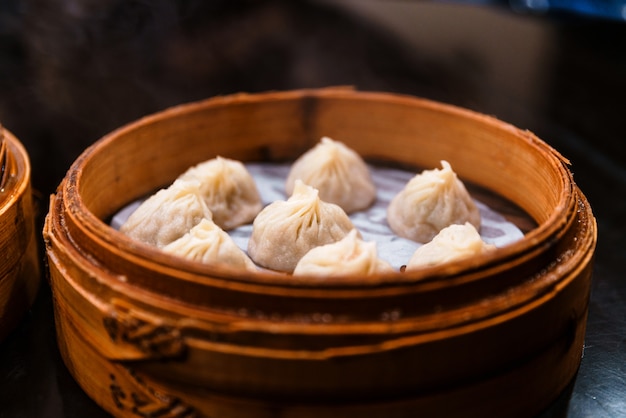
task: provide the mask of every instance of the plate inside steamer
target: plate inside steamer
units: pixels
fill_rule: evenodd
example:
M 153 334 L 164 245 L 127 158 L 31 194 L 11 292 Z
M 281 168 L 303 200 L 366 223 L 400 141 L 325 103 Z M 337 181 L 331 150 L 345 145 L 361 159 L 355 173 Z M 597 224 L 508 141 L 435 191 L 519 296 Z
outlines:
M 368 164 L 377 192 L 376 201 L 368 208 L 349 215 L 356 229 L 360 231 L 364 240 L 376 242 L 378 256 L 389 263 L 397 271 L 407 264 L 413 253 L 422 244 L 396 235 L 389 227 L 386 219 L 388 206 L 392 198 L 404 188 L 407 183 L 418 171 L 387 167 L 380 165 Z M 465 184 L 481 214 L 480 234 L 484 241 L 499 248 L 517 241 L 533 226 L 530 218 L 512 204 L 477 187 Z M 254 179 L 264 206 L 278 200 L 286 200 L 285 181 L 293 163 L 257 163 L 244 164 Z M 252 232 L 252 223 L 237 228 L 228 232 L 239 247 L 246 253 L 249 238 Z M 117 230 L 145 199 L 139 199 L 124 207 L 113 216 L 110 223 Z

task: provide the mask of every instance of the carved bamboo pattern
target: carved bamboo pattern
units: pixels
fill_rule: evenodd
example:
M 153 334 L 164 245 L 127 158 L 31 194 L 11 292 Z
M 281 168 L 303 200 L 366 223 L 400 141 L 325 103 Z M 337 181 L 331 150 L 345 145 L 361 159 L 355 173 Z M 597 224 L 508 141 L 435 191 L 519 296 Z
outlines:
M 163 322 L 140 317 L 127 308 L 116 306 L 103 320 L 103 325 L 108 335 L 113 342 L 117 344 L 128 344 L 153 358 L 166 358 L 177 357 L 183 354 L 185 350 L 185 345 L 179 329 L 175 327 L 164 324 Z
M 109 386 L 110 392 L 114 405 L 120 410 L 131 411 L 133 415 L 140 417 L 151 418 L 194 418 L 200 416 L 192 407 L 184 404 L 179 398 L 166 394 L 151 387 L 139 376 L 131 368 L 123 368 L 125 377 L 132 382 L 132 388 L 123 387 L 122 379 L 118 379 L 114 372 L 109 375 L 110 381 Z

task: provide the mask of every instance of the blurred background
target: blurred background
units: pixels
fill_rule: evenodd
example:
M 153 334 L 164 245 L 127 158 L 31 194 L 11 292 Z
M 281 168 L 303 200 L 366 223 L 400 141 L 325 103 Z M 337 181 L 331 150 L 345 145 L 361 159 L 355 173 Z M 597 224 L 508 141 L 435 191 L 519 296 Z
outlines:
M 575 179 L 591 203 L 598 220 L 600 233 L 585 354 L 577 381 L 545 416 L 592 417 L 626 417 L 626 288 L 622 273 L 626 260 L 626 153 L 624 143 L 626 76 L 626 2 L 612 0 L 497 0 L 457 1 L 356 0 L 0 0 L 0 122 L 23 142 L 30 154 L 41 219 L 47 208 L 47 201 L 76 157 L 87 147 L 111 130 L 145 115 L 181 103 L 233 93 L 342 85 L 421 96 L 489 114 L 535 133 L 571 160 Z M 0 417 L 29 416 L 96 416 L 99 409 L 84 396 L 63 367 L 56 352 L 50 297 L 45 291 L 20 329 L 0 347 Z
M 571 121 L 572 109 L 593 102 L 595 111 L 584 119 L 603 118 L 602 123 L 621 123 L 621 109 L 604 100 L 603 91 L 623 87 L 626 66 L 625 41 L 621 1 L 561 0 L 460 1 L 456 2 L 396 0 L 306 0 L 302 1 L 216 0 L 1 0 L 0 5 L 0 122 L 25 142 L 35 167 L 33 183 L 44 195 L 52 192 L 73 160 L 87 146 L 111 130 L 137 118 L 180 103 L 223 94 L 346 84 L 364 90 L 382 90 L 417 95 L 458 105 L 494 115 L 524 128 L 541 131 L 543 122 Z M 585 138 L 595 120 L 578 120 L 574 128 Z M 612 155 L 620 144 L 608 139 L 596 144 Z

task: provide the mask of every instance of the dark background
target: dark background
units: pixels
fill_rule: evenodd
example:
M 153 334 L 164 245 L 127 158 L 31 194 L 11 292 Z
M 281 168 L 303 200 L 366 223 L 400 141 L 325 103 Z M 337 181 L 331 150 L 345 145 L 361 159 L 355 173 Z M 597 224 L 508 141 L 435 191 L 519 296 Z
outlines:
M 251 92 L 334 85 L 352 85 L 360 89 L 397 92 L 426 97 L 494 115 L 521 128 L 531 130 L 571 160 L 575 180 L 590 201 L 600 227 L 584 355 L 576 380 L 541 417 L 626 417 L 626 287 L 623 270 L 626 259 L 626 134 L 626 27 L 618 13 L 594 13 L 565 8 L 533 10 L 523 7 L 524 2 L 485 2 L 481 4 L 370 0 L 250 1 L 156 0 L 1 0 L 0 5 L 0 122 L 20 139 L 30 153 L 41 224 L 49 198 L 75 158 L 102 135 L 141 116 L 181 103 L 239 91 Z M 35 304 L 16 330 L 0 346 L 0 417 L 77 417 L 106 415 L 82 392 L 65 369 L 56 347 L 50 293 L 45 280 Z

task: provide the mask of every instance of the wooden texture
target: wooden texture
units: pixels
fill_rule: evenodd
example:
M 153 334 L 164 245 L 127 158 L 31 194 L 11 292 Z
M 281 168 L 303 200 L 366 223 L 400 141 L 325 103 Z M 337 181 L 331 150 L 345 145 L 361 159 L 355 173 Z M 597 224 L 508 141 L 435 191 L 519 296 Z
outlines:
M 585 197 L 573 182 L 566 160 L 534 135 L 493 118 L 462 109 L 413 97 L 338 89 L 323 89 L 221 97 L 170 109 L 125 126 L 98 141 L 76 160 L 52 199 L 44 230 L 61 352 L 68 367 L 84 390 L 113 415 L 125 416 L 161 410 L 169 416 L 270 417 L 349 416 L 372 417 L 446 416 L 480 417 L 498 415 L 524 417 L 538 412 L 559 394 L 575 375 L 582 351 L 596 232 L 595 221 Z M 520 241 L 480 257 L 418 271 L 325 282 L 202 265 L 168 255 L 126 237 L 108 226 L 107 219 L 126 203 L 169 183 L 189 166 L 218 155 L 245 161 L 291 161 L 325 135 L 344 142 L 369 161 L 412 167 L 436 167 L 441 159 L 449 160 L 461 178 L 519 206 L 537 224 Z
M 3 186 L 0 190 L 0 341 L 4 338 L 17 324 L 34 300 L 39 282 L 39 265 L 36 235 L 34 224 L 35 220 L 30 183 L 30 163 L 26 152 L 18 140 L 9 132 L 0 127 L 5 145 L 5 180 Z

